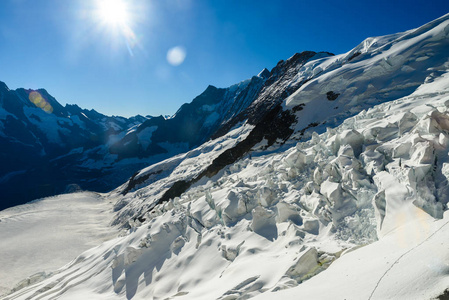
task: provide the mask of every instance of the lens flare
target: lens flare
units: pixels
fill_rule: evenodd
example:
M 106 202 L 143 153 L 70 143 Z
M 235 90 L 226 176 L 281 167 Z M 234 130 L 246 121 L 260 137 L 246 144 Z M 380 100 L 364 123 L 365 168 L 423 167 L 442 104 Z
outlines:
M 125 38 L 126 44 L 130 55 L 133 56 L 133 50 L 136 46 L 138 43 L 138 39 L 136 35 L 132 29 L 128 26 L 127 25 L 123 25 L 122 29 L 121 29 L 123 37 Z
M 186 53 L 187 55 L 185 48 L 180 46 L 178 46 L 171 48 L 167 53 L 167 60 L 170 64 L 174 66 L 178 66 L 182 64 L 184 61 L 186 57 Z
M 48 102 L 48 101 L 43 98 L 40 93 L 36 91 L 32 91 L 29 95 L 29 99 L 36 107 L 40 108 L 47 113 L 49 113 L 49 114 L 53 112 L 53 108 Z
M 405 209 L 397 213 L 395 217 L 396 228 L 395 235 L 397 239 L 397 244 L 404 248 L 408 248 L 419 243 L 428 236 L 430 235 L 431 231 L 428 221 L 429 215 L 421 209 L 414 206 L 410 206 L 410 208 L 406 210 Z

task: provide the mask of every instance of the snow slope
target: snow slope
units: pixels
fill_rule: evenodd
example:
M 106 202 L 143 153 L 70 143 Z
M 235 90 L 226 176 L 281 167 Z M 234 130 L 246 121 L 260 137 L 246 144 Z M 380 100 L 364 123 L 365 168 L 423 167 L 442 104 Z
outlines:
M 449 175 L 449 14 L 415 30 L 389 36 L 368 39 L 349 53 L 332 57 L 314 56 L 288 77 L 298 89 L 281 101 L 282 111 L 275 107 L 256 124 L 241 123 L 227 134 L 187 152 L 144 169 L 115 191 L 103 196 L 108 201 L 115 202 L 113 223 L 122 229 L 121 235 L 85 252 L 51 276 L 14 292 L 3 299 L 299 299 L 430 299 L 442 294 L 449 285 L 448 225 Z M 288 85 L 283 81 L 271 95 L 284 95 Z M 282 134 L 282 140 L 258 133 L 263 129 Z M 265 101 L 277 101 L 269 97 L 259 99 L 261 108 Z

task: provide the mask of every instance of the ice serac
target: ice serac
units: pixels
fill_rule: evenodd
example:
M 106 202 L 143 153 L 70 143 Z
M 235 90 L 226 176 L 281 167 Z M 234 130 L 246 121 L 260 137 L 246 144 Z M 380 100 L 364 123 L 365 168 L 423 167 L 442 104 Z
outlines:
M 348 53 L 334 56 L 327 53 L 304 52 L 278 64 L 270 73 L 255 77 L 241 89 L 240 95 L 253 84 L 256 98 L 230 120 L 223 119 L 210 139 L 188 151 L 149 166 L 136 173 L 129 181 L 103 197 L 115 202 L 113 224 L 122 230 L 121 236 L 86 252 L 48 278 L 20 289 L 4 299 L 102 299 L 171 299 L 297 299 L 299 295 L 306 299 L 431 299 L 447 293 L 449 282 L 448 236 L 449 232 L 449 124 L 449 14 L 416 29 L 393 35 L 368 39 Z M 220 93 L 219 89 L 210 88 L 206 95 Z

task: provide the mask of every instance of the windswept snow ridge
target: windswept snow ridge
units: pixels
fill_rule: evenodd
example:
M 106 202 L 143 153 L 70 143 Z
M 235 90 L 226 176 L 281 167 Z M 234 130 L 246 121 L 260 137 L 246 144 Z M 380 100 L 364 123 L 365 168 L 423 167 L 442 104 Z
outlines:
M 268 79 L 265 71 L 258 75 L 266 80 L 256 100 L 239 113 L 241 123 L 232 124 L 232 130 L 194 149 L 151 166 L 135 174 L 127 183 L 103 197 L 115 202 L 113 223 L 122 229 L 122 235 L 85 252 L 50 277 L 14 292 L 4 299 L 263 299 L 430 299 L 442 294 L 449 285 L 449 215 L 447 211 L 449 197 L 449 14 L 415 30 L 389 36 L 368 39 L 347 54 L 333 56 L 311 52 L 295 55 L 272 70 Z M 288 78 L 289 84 L 278 78 Z

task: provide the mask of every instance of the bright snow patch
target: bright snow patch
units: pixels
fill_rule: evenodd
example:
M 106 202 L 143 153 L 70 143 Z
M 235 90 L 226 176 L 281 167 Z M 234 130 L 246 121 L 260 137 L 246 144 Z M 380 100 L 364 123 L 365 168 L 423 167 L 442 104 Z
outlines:
M 145 150 L 146 150 L 151 143 L 152 142 L 151 139 L 153 132 L 156 131 L 158 127 L 156 126 L 153 126 L 145 128 L 138 133 L 137 134 L 137 135 L 139 142 Z

